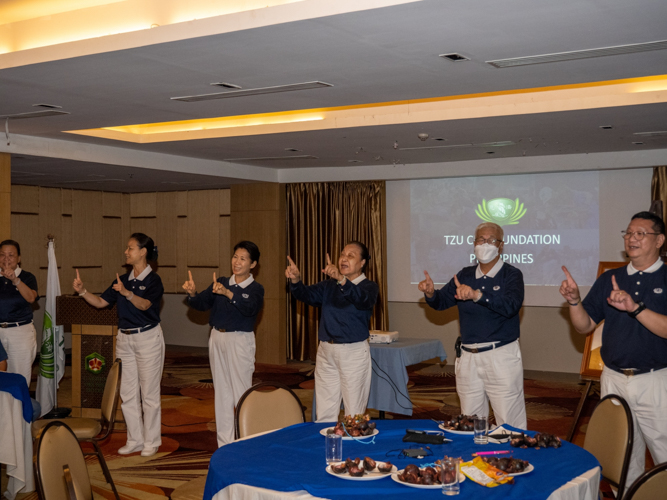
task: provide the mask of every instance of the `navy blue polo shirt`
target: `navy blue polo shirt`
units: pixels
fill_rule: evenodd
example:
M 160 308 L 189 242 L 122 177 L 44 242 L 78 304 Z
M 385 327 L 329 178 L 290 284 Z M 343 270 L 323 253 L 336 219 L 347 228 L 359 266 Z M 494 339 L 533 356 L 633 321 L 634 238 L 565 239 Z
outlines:
M 2 344 L 1 342 L 0 344 L 0 362 L 4 361 L 8 359 L 8 357 L 7 353 Z
M 639 271 L 629 275 L 627 266 L 605 272 L 596 281 L 583 301 L 583 307 L 595 323 L 605 320 L 602 335 L 601 357 L 606 366 L 616 370 L 631 368 L 646 370 L 667 368 L 667 340 L 652 333 L 635 318 L 631 318 L 628 313 L 617 309 L 608 304 L 607 300 L 612 290 L 611 276 L 615 276 L 619 288 L 631 295 L 635 302 L 643 301 L 649 310 L 667 316 L 667 266 L 661 265 L 653 272 Z
M 134 294 L 151 302 L 151 306 L 145 311 L 138 309 L 126 298 L 112 288 L 116 281 L 115 279 L 111 285 L 100 297 L 111 305 L 116 304 L 119 320 L 117 326 L 121 329 L 141 328 L 150 325 L 157 325 L 160 321 L 160 304 L 164 291 L 161 279 L 152 269 L 149 265 L 138 277 L 134 276 L 133 271 L 120 276 L 121 281 L 126 289 Z
M 322 308 L 318 337 L 320 341 L 328 341 L 332 340 L 338 343 L 351 343 L 366 340 L 369 336 L 369 321 L 378 296 L 379 289 L 376 283 L 367 279 L 362 275 L 353 281 L 347 280 L 341 287 L 336 280 L 328 279 L 311 286 L 305 286 L 301 280 L 297 284 L 290 283 L 290 287 L 293 297 L 311 306 Z
M 520 332 L 520 321 L 519 314 L 524 298 L 524 285 L 521 270 L 503 262 L 495 276 L 483 275 L 478 279 L 476 275 L 477 266 L 466 267 L 456 274 L 460 283 L 482 291 L 483 296 L 477 303 L 472 300 L 460 301 L 454 298 L 456 291 L 456 285 L 453 278 L 443 287 L 435 292 L 432 298 L 425 298 L 428 305 L 437 310 L 444 310 L 454 306 L 458 306 L 461 336 L 463 344 L 472 344 L 492 342 L 510 342 L 519 338 Z
M 229 332 L 235 331 L 240 332 L 250 332 L 254 331 L 257 317 L 263 306 L 264 290 L 263 286 L 255 281 L 252 275 L 238 285 L 233 278 L 220 277 L 216 280 L 233 293 L 232 300 L 223 295 L 212 293 L 213 283 L 203 292 L 197 294 L 193 297 L 187 297 L 188 304 L 195 309 L 203 311 L 211 309 L 209 323 L 212 327 L 225 330 Z
M 33 320 L 33 311 L 30 303 L 27 302 L 10 280 L 2 276 L 0 279 L 0 323 L 11 323 L 29 321 Z M 36 278 L 33 274 L 21 269 L 17 276 L 25 285 L 36 292 L 38 291 Z

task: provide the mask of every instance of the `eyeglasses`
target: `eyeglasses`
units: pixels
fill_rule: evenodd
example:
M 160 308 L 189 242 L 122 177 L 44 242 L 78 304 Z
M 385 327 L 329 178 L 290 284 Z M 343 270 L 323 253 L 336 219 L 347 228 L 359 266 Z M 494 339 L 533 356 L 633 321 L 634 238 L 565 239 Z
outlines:
M 635 236 L 636 240 L 640 241 L 643 240 L 646 235 L 649 234 L 654 235 L 658 235 L 662 233 L 653 232 L 635 231 L 636 232 L 630 231 L 621 231 L 622 234 L 624 239 L 630 239 L 634 236 Z
M 475 239 L 474 242 L 475 245 L 480 245 L 486 243 L 493 245 L 494 245 L 500 241 L 495 238 L 493 238 L 485 239 L 480 237 Z

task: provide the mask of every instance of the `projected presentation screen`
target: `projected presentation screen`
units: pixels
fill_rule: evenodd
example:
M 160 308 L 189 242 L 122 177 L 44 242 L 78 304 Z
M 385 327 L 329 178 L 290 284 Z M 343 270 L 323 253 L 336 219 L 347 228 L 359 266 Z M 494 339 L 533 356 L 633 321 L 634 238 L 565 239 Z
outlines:
M 410 228 L 411 260 L 410 279 L 413 284 L 424 279 L 424 270 L 428 271 L 434 283 L 445 284 L 465 266 L 476 265 L 473 248 L 474 230 L 481 223 L 487 221 L 499 224 L 504 230 L 504 249 L 502 259 L 523 271 L 525 286 L 559 286 L 564 278 L 561 266 L 567 261 L 568 268 L 581 286 L 593 285 L 599 261 L 599 174 L 595 172 L 581 172 L 574 175 L 568 173 L 415 180 L 410 181 Z

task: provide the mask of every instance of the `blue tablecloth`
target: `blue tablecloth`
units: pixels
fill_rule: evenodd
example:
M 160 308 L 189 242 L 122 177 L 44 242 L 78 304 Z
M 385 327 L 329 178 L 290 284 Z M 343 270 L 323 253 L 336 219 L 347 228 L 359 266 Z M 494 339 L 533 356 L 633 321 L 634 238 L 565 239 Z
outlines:
M 331 424 L 306 423 L 293 426 L 259 437 L 226 445 L 216 451 L 212 457 L 203 500 L 211 500 L 217 492 L 232 484 L 237 483 L 279 491 L 294 491 L 305 490 L 314 496 L 336 500 L 364 500 L 380 497 L 384 500 L 404 500 L 408 498 L 442 498 L 442 491 L 410 488 L 394 482 L 389 478 L 364 482 L 343 480 L 325 472 L 324 437 L 318 432 Z M 363 444 L 352 441 L 343 441 L 343 458 L 369 457 L 381 461 L 390 461 L 400 469 L 411 463 L 420 464 L 429 463 L 445 455 L 458 456 L 469 461 L 473 452 L 510 449 L 515 457 L 527 460 L 536 467 L 533 472 L 515 478 L 515 484 L 486 488 L 467 480 L 462 483 L 459 498 L 483 498 L 487 500 L 514 499 L 545 500 L 555 490 L 581 474 L 599 465 L 592 455 L 578 446 L 565 442 L 560 449 L 516 449 L 507 444 L 474 445 L 471 435 L 446 435 L 454 441 L 443 445 L 431 445 L 434 455 L 421 460 L 396 457 L 397 453 L 404 448 L 422 446 L 401 441 L 407 426 L 414 429 L 437 430 L 437 424 L 428 420 L 394 421 L 382 420 L 377 422 L 379 433 L 375 438 L 375 444 Z
M 16 399 L 22 401 L 23 415 L 24 418 L 29 424 L 32 420 L 32 405 L 26 380 L 23 376 L 18 374 L 5 372 L 0 372 L 0 391 L 7 392 L 11 394 Z
M 367 407 L 381 411 L 388 411 L 412 416 L 412 404 L 407 390 L 408 378 L 406 367 L 434 358 L 438 358 L 442 361 L 446 360 L 447 355 L 440 340 L 422 339 L 400 339 L 392 344 L 370 344 L 373 373 L 371 381 L 371 387 Z

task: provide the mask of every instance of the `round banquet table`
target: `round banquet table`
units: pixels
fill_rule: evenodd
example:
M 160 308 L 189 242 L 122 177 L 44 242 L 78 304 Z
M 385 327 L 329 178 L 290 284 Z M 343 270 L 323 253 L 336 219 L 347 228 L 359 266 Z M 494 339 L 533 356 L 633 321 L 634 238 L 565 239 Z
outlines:
M 32 406 L 26 381 L 22 375 L 4 372 L 0 372 L 0 463 L 6 464 L 9 480 L 4 496 L 7 500 L 13 500 L 19 492 L 24 493 L 34 491 L 34 483 L 32 461 L 32 437 L 31 432 Z
M 308 499 L 357 500 L 380 497 L 384 500 L 403 500 L 407 498 L 443 498 L 440 489 L 429 490 L 413 488 L 395 482 L 389 477 L 373 481 L 354 481 L 332 476 L 325 471 L 324 438 L 319 431 L 334 424 L 304 423 L 223 446 L 214 453 L 211 460 L 203 500 L 304 500 Z M 401 449 L 427 446 L 402 442 L 406 428 L 439 431 L 435 422 L 428 420 L 378 420 L 377 425 L 379 433 L 371 440 L 367 439 L 360 442 L 347 440 L 343 441 L 343 459 L 369 456 L 377 461 L 389 461 L 400 469 L 411 463 L 419 465 L 432 462 L 446 455 L 460 457 L 465 461 L 471 460 L 473 451 L 511 450 L 514 457 L 529 461 L 535 467 L 531 473 L 515 477 L 515 483 L 488 489 L 467 479 L 461 484 L 460 499 L 482 498 L 486 500 L 507 499 L 554 500 L 596 500 L 600 478 L 599 463 L 590 453 L 564 440 L 562 448 L 534 449 L 512 448 L 509 443 L 499 444 L 475 445 L 471 435 L 445 434 L 453 442 L 440 445 L 429 445 L 434 455 L 420 459 L 398 457 Z

